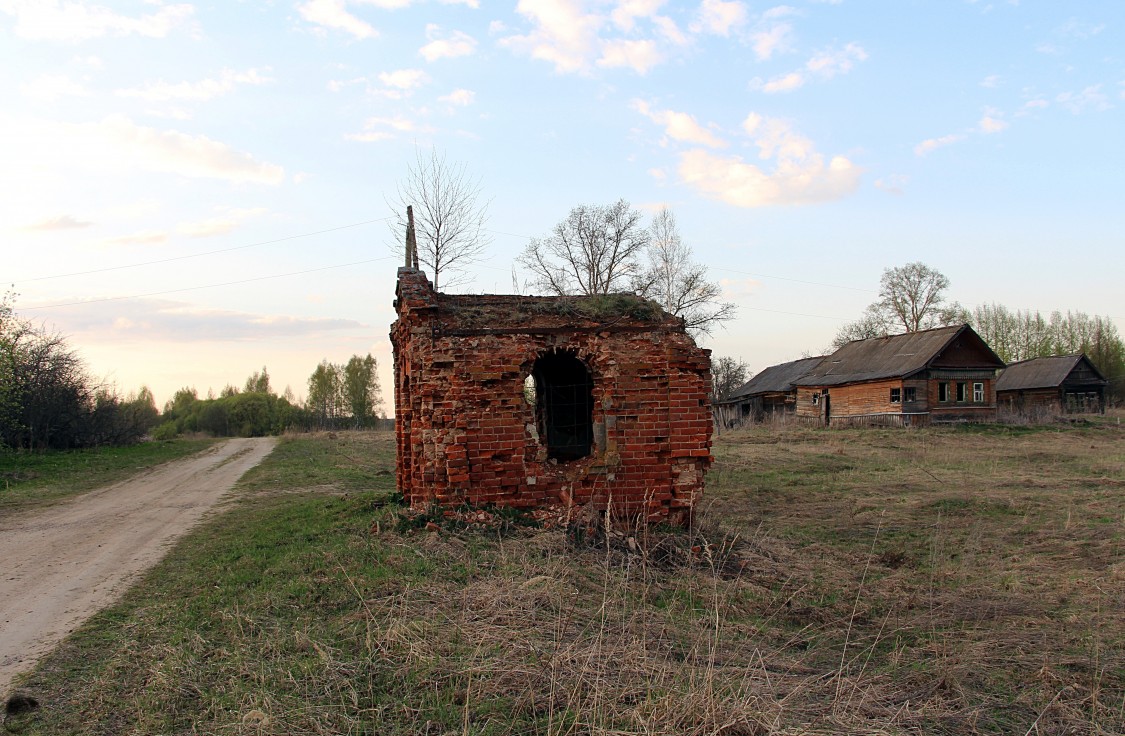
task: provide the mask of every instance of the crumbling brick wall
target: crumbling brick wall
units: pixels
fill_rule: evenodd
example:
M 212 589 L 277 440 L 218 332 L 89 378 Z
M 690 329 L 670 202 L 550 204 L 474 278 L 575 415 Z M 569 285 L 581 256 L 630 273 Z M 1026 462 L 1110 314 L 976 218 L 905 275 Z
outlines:
M 710 351 L 699 349 L 678 320 L 647 301 L 628 296 L 586 297 L 457 296 L 435 293 L 423 272 L 415 268 L 400 268 L 396 306 L 399 316 L 390 333 L 395 353 L 395 401 L 399 489 L 412 506 L 471 504 L 534 507 L 555 504 L 593 504 L 600 512 L 610 508 L 618 517 L 686 522 L 703 489 L 704 473 L 711 461 Z M 549 402 L 575 395 L 575 403 Z

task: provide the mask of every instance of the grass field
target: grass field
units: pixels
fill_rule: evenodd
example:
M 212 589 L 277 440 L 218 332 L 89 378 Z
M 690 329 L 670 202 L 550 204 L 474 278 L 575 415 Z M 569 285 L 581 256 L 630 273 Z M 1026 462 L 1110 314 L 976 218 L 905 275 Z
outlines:
M 209 439 L 178 439 L 172 441 L 148 442 L 122 447 L 106 447 L 82 450 L 41 452 L 15 451 L 0 448 L 0 513 L 8 513 L 16 510 L 54 502 L 116 482 L 153 466 L 199 452 L 216 441 Z
M 177 544 L 165 561 L 119 602 L 74 634 L 20 685 L 41 707 L 7 724 L 26 734 L 926 734 L 1119 734 L 1125 731 L 1125 428 L 1106 423 L 1087 426 L 902 430 L 745 429 L 718 437 L 705 501 L 692 534 L 656 529 L 579 544 L 562 529 L 415 529 L 393 503 L 393 437 L 373 433 L 286 438 L 272 457 L 245 477 L 236 500 Z

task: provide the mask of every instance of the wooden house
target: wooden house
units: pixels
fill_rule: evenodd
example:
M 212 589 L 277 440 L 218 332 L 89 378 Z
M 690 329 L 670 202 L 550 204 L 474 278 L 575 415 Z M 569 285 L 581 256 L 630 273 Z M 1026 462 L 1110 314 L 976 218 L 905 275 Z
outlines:
M 716 405 L 721 417 L 728 426 L 751 421 L 757 422 L 774 415 L 795 415 L 797 402 L 797 390 L 794 382 L 822 361 L 825 356 L 815 356 L 767 367 Z
M 996 382 L 997 399 L 1000 407 L 1015 411 L 1044 410 L 1054 412 L 1104 412 L 1107 380 L 1085 354 L 1035 358 L 1014 363 L 1005 368 Z
M 993 421 L 996 415 L 995 381 L 997 373 L 1005 364 L 968 324 L 849 342 L 796 380 L 796 416 L 823 424 L 871 424 L 908 425 L 956 421 Z

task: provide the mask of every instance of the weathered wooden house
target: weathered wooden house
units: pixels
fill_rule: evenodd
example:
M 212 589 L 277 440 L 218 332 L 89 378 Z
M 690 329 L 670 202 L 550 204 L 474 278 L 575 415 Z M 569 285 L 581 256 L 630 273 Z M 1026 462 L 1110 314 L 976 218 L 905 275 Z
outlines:
M 710 351 L 698 348 L 679 319 L 649 301 L 629 295 L 598 297 L 534 297 L 510 295 L 453 295 L 436 292 L 423 272 L 415 265 L 399 269 L 396 305 L 398 316 L 390 334 L 394 350 L 398 488 L 412 506 L 473 504 L 521 507 L 591 503 L 602 512 L 609 508 L 620 517 L 685 523 L 702 492 L 705 472 L 711 462 Z
M 849 342 L 794 381 L 797 391 L 797 416 L 824 424 L 870 424 L 909 425 L 956 421 L 990 421 L 995 419 L 997 408 L 995 390 L 996 374 L 1005 364 L 968 324 Z
M 768 367 L 749 380 L 719 403 L 719 417 L 728 425 L 751 421 L 757 422 L 776 415 L 791 415 L 796 413 L 797 399 L 797 389 L 794 382 L 822 361 L 825 356 L 815 356 L 796 360 Z
M 1076 354 L 1029 359 L 1008 365 L 1000 375 L 996 384 L 998 406 L 1012 411 L 1027 412 L 1038 410 L 1054 412 L 1105 412 L 1105 391 L 1108 381 L 1085 354 Z

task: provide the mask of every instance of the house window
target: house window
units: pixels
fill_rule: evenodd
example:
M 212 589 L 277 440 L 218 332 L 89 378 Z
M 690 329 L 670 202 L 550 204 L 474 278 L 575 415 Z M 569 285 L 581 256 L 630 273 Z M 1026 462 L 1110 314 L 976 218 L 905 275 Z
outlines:
M 533 395 L 537 421 L 541 438 L 545 439 L 549 458 L 567 461 L 589 456 L 593 442 L 592 410 L 593 404 L 593 381 L 589 370 L 573 351 L 556 351 L 544 354 L 536 360 L 532 370 L 532 389 L 524 385 L 524 396 Z
M 956 402 L 965 402 L 967 393 L 966 390 L 967 384 L 963 382 L 958 382 L 956 385 Z
M 946 382 L 942 382 L 938 384 L 938 400 L 941 402 L 949 402 L 949 384 Z
M 890 403 L 894 404 L 901 403 L 901 388 L 890 388 Z
M 916 392 L 916 387 L 905 387 L 904 390 L 904 401 L 908 403 L 917 401 Z
M 820 392 L 814 392 L 811 396 L 811 401 L 812 405 L 819 405 L 820 401 Z
M 984 403 L 984 386 L 983 382 L 975 382 L 973 385 L 973 401 L 977 403 Z

